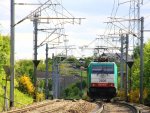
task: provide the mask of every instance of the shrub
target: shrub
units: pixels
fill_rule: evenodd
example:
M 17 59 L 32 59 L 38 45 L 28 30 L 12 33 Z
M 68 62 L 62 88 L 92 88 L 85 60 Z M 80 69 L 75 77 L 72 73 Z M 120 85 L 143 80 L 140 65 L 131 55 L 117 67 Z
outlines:
M 129 99 L 130 97 L 130 102 L 137 103 L 139 102 L 139 89 L 134 89 L 136 90 L 131 90 L 130 92 Z
M 28 77 L 30 76 L 24 75 L 20 77 L 19 82 L 19 89 L 25 93 L 30 94 L 28 95 L 33 95 L 35 89 L 32 83 L 30 78 Z
M 64 90 L 64 98 L 73 99 L 77 99 L 81 98 L 82 94 L 81 95 L 81 90 L 77 87 L 74 85 L 76 84 L 72 85 Z
M 144 96 L 144 104 L 148 106 L 150 106 L 150 90 L 149 89 L 145 89 L 143 94 Z
M 125 90 L 119 90 L 117 94 L 118 97 L 120 97 L 120 99 L 124 100 L 125 98 Z
M 129 97 L 130 98 L 130 102 L 137 103 L 139 102 L 139 93 L 140 95 L 139 90 L 138 88 L 134 90 L 131 90 Z M 145 100 L 148 96 L 148 90 L 145 88 L 143 91 L 143 99 Z
M 41 101 L 45 99 L 45 97 L 44 93 L 42 93 L 38 92 L 36 95 L 36 102 L 37 102 Z
M 89 96 L 87 95 L 87 91 L 84 91 L 82 98 L 84 100 L 88 100 L 86 101 L 90 100 Z
M 85 92 L 86 86 L 86 82 L 84 79 L 82 82 L 82 92 L 81 89 L 81 81 L 79 81 L 71 85 L 67 88 L 64 90 L 63 94 L 64 98 L 68 98 L 71 99 L 69 98 L 74 99 L 78 99 L 82 98 L 87 99 L 88 98 L 87 95 L 85 95 L 86 90 Z

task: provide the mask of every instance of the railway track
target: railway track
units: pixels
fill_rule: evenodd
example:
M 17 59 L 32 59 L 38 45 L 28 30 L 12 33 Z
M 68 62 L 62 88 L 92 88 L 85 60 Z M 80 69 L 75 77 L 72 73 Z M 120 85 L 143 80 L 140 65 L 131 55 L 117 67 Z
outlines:
M 60 101 L 62 100 L 57 100 L 55 101 L 48 101 L 41 103 L 29 106 L 19 109 L 11 110 L 12 111 L 7 111 L 7 113 L 30 113 L 28 112 L 34 113 L 32 112 L 37 113 L 51 113 L 55 112 L 64 108 L 65 105 L 66 107 L 67 103 L 63 102 Z M 55 107 L 55 105 L 57 102 L 57 101 L 62 103 L 63 104 L 58 107 Z
M 59 100 L 49 100 L 48 102 L 48 100 L 44 102 L 36 103 L 33 105 L 28 106 L 20 109 L 10 110 L 12 111 L 7 111 L 7 113 L 90 113 L 88 112 L 95 108 L 96 104 L 95 103 L 91 103 L 83 100 L 65 100 L 61 99 Z
M 10 110 L 12 111 L 7 111 L 7 113 L 143 113 L 143 112 L 143 110 L 139 109 L 133 105 L 129 104 L 125 102 L 120 101 L 112 102 L 97 101 L 91 102 L 86 101 L 82 100 L 50 100 L 46 100 L 48 101 L 38 103 L 20 109 Z M 149 110 L 148 112 L 144 112 L 145 113 L 150 113 Z M 91 112 L 89 111 L 94 110 Z M 97 103 L 97 108 L 96 106 Z M 144 109 L 145 111 L 145 108 Z
M 98 101 L 100 102 L 95 102 L 98 104 L 99 108 L 95 108 L 98 110 L 92 111 L 92 113 L 138 113 L 138 110 L 133 106 L 127 103 L 123 102 L 106 102 Z

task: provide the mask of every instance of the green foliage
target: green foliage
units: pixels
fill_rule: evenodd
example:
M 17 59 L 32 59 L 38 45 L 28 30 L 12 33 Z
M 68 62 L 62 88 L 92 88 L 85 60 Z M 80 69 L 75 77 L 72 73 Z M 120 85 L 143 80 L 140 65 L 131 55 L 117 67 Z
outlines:
M 131 90 L 129 97 L 130 101 L 130 102 L 134 103 L 138 103 L 139 101 L 139 89 L 134 89 L 136 90 Z
M 144 87 L 149 88 L 150 86 L 150 41 L 149 39 L 148 43 L 145 44 L 144 49 Z
M 38 68 L 39 71 L 45 71 L 46 67 L 46 65 L 45 61 L 41 60 L 40 61 L 40 62 L 37 68 Z M 49 66 L 48 70 L 51 71 L 52 71 L 52 59 L 49 58 L 48 61 L 48 68 Z
M 92 57 L 88 57 L 83 59 L 84 58 L 80 58 L 79 60 L 74 57 L 70 57 L 67 59 L 65 60 L 71 63 L 72 63 L 73 66 L 79 69 L 82 65 L 83 66 L 86 68 L 87 68 L 90 62 L 94 60 L 93 59 Z
M 39 62 L 37 69 L 38 68 L 39 71 L 45 71 L 45 66 L 46 68 L 45 63 L 43 60 L 40 60 L 40 64 Z
M 0 74 L 2 74 L 3 70 L 3 66 L 5 65 L 9 65 L 10 53 L 10 40 L 9 36 L 4 36 L 0 35 Z
M 45 99 L 45 97 L 44 93 L 40 92 L 39 91 L 36 95 L 36 101 L 39 102 Z
M 150 67 L 149 69 L 150 65 L 150 59 L 149 61 L 150 57 L 150 39 L 144 46 L 144 75 L 143 80 L 144 86 L 145 88 L 149 88 L 150 86 L 150 76 L 149 78 L 150 72 Z M 138 45 L 135 49 L 134 54 L 135 58 L 134 63 L 132 70 L 132 89 L 140 88 L 139 87 L 139 76 L 140 70 L 139 63 L 140 65 L 139 51 L 139 47 Z
M 21 77 L 19 76 L 26 74 L 24 75 L 29 75 L 29 76 L 33 81 L 33 75 L 32 77 L 33 73 L 33 65 L 34 67 L 32 60 L 21 60 L 17 61 L 15 66 L 16 70 L 16 77 Z
M 66 63 L 62 63 L 59 65 L 60 69 L 60 74 L 63 75 L 69 75 L 70 73 L 69 72 L 71 69 L 70 64 Z
M 3 86 L 5 86 L 6 85 L 3 79 L 5 79 L 5 75 L 6 76 L 4 71 L 3 68 L 4 65 L 8 65 L 9 67 L 10 63 L 9 64 L 10 60 L 10 40 L 9 36 L 4 36 L 0 35 L 0 111 L 2 111 L 4 104 L 4 91 Z M 14 80 L 15 84 L 14 95 L 15 107 L 18 107 L 29 104 L 33 102 L 33 99 L 28 95 L 26 95 L 19 91 L 16 87 L 18 87 L 18 83 L 15 78 L 15 82 Z M 7 98 L 9 98 L 10 92 L 10 82 L 7 82 Z M 9 101 L 8 104 L 9 106 Z
M 10 62 L 9 64 L 10 58 L 10 40 L 9 36 L 4 36 L 0 35 L 0 111 L 2 111 L 4 104 L 4 91 L 3 86 L 6 85 L 3 79 L 5 79 L 5 75 L 6 76 L 4 72 L 3 67 L 4 65 L 8 65 L 9 67 Z M 14 102 L 15 106 L 15 107 L 19 107 L 24 105 L 31 104 L 33 101 L 34 100 L 30 97 L 22 93 L 17 89 L 16 88 L 18 83 L 17 83 L 15 79 L 15 86 L 14 95 L 15 99 L 14 97 L 15 104 Z M 7 98 L 9 98 L 10 92 L 10 84 L 8 81 L 7 86 Z M 9 106 L 9 103 L 8 104 Z
M 140 46 L 136 46 L 138 47 L 134 48 L 134 52 L 133 55 L 136 60 L 140 55 Z
M 52 79 L 48 80 L 48 85 L 50 92 L 52 89 L 52 80 L 50 80 Z
M 79 99 L 83 97 L 83 98 L 87 98 L 85 96 L 85 92 L 84 94 L 86 86 L 86 82 L 87 81 L 83 80 L 82 85 L 82 92 L 81 89 L 81 82 L 78 82 L 69 86 L 69 87 L 64 90 L 64 96 L 63 94 L 64 98 L 71 99 Z
M 76 58 L 72 56 L 72 57 L 67 58 L 66 61 L 70 62 L 71 63 L 75 63 L 79 61 L 76 59 Z
M 120 97 L 120 99 L 125 100 L 125 90 L 119 90 L 117 93 L 117 97 Z
M 140 74 L 139 76 L 140 72 L 140 48 L 138 45 L 134 50 L 134 64 L 132 68 L 132 89 L 130 95 L 130 97 L 131 101 L 136 102 L 138 102 L 139 96 L 139 90 Z M 145 89 L 149 89 L 150 85 L 150 60 L 149 61 L 150 57 L 150 40 L 145 44 L 144 45 L 144 69 L 143 84 L 144 89 L 145 87 L 143 94 L 146 95 L 148 95 L 144 97 L 145 104 L 149 104 L 149 102 L 148 102 L 150 99 L 150 91 L 145 90 Z
M 91 61 L 92 63 L 93 59 L 92 57 L 88 57 L 84 59 L 85 63 L 84 62 L 84 67 L 87 68 Z
M 26 75 L 28 75 L 31 79 L 33 82 L 33 75 L 34 65 L 32 60 L 21 60 L 17 61 L 15 66 L 16 70 L 16 77 L 18 77 L 25 74 Z M 37 68 L 39 69 L 37 70 L 44 71 L 45 71 L 45 65 L 44 61 L 41 60 Z M 51 59 L 48 59 L 49 71 L 52 71 L 52 67 L 51 69 L 52 65 L 51 67 L 52 63 L 51 65 L 52 61 Z
M 71 64 L 67 63 L 63 63 L 61 64 L 60 65 L 60 74 L 63 75 L 69 76 L 72 75 L 80 75 L 81 77 L 81 70 L 77 68 L 73 68 Z M 82 71 L 82 76 L 85 77 L 87 76 L 87 71 L 85 70 Z
M 15 98 L 15 107 L 21 107 L 26 105 L 34 103 L 33 102 L 33 98 L 32 97 L 28 95 L 23 93 L 17 89 L 15 88 L 14 98 L 15 96 L 14 100 Z
M 38 87 L 42 89 L 45 88 L 45 80 L 40 80 L 39 83 Z
M 140 66 L 139 68 L 140 59 L 138 58 L 134 60 L 134 64 L 132 68 L 132 78 L 131 76 L 132 80 L 131 78 L 132 84 L 132 89 L 140 88 L 139 87 L 139 77 L 140 69 L 139 71 Z
M 137 88 L 138 89 L 131 90 L 129 94 L 129 98 L 130 102 L 135 103 L 139 103 L 139 89 Z M 143 99 L 146 100 L 148 96 L 148 89 L 145 88 L 143 92 Z
M 18 88 L 16 88 L 18 83 L 17 82 L 15 79 L 15 83 L 14 96 L 14 101 L 15 107 L 20 107 L 33 103 L 33 101 L 32 97 L 26 94 L 25 94 L 18 90 Z M 5 75 L 0 75 L 0 111 L 2 111 L 4 104 L 4 97 L 3 99 L 4 95 L 4 90 L 2 86 L 5 86 L 5 83 L 3 79 L 5 78 Z M 9 98 L 10 92 L 10 83 L 8 80 L 7 87 L 7 98 Z M 8 100 L 8 104 L 9 106 L 9 102 Z
M 150 89 L 146 89 L 147 96 L 146 97 L 144 100 L 144 104 L 148 106 L 150 106 Z

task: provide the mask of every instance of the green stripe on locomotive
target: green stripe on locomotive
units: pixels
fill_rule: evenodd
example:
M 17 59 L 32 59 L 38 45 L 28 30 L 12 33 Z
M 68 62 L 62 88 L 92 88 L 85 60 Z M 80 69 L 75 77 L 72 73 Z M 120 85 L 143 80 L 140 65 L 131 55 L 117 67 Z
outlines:
M 115 71 L 114 76 L 114 82 L 116 90 L 118 89 L 118 74 L 117 70 L 117 66 L 114 62 L 114 73 Z
M 111 66 L 113 63 L 114 67 L 114 84 L 117 91 L 118 84 L 117 86 L 118 82 L 117 69 L 117 65 L 113 62 L 91 62 L 89 65 L 87 70 L 88 72 L 87 77 L 88 75 L 87 79 L 88 77 L 87 81 L 88 79 L 87 84 L 88 82 L 88 90 L 89 92 L 89 88 L 91 83 L 91 76 L 92 70 L 92 66 L 101 66 L 99 65 Z

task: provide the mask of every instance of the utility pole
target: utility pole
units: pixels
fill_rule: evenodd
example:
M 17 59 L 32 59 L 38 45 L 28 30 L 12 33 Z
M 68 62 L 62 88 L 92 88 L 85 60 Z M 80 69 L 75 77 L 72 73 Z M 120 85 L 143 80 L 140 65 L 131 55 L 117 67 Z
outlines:
M 38 27 L 38 15 L 36 14 L 35 13 L 33 22 L 34 30 L 34 41 L 33 39 L 34 45 L 34 60 L 37 60 L 37 39 L 38 31 L 37 33 Z
M 143 102 L 143 66 L 144 68 L 143 59 L 143 43 L 144 37 L 143 33 L 144 29 L 144 17 L 141 17 L 141 32 L 140 45 L 140 100 L 139 98 L 141 105 Z
M 140 0 L 138 0 L 137 3 L 137 10 L 138 22 L 138 27 L 137 25 L 138 29 L 137 27 L 138 33 L 138 39 L 140 36 Z
M 59 67 L 59 63 L 57 58 L 56 63 L 56 98 L 59 98 L 60 96 L 60 80 Z
M 48 74 L 49 76 L 48 69 L 48 44 L 46 44 L 46 58 L 45 62 L 46 64 L 46 68 L 45 81 L 45 96 L 47 100 L 48 98 L 48 91 L 49 93 L 48 86 Z
M 83 88 L 82 81 L 83 83 L 82 76 L 82 72 L 84 69 L 84 67 L 82 66 L 80 67 L 81 75 L 81 85 L 80 83 L 81 91 L 81 97 L 82 99 L 83 90 L 82 92 Z
M 52 95 L 53 97 L 51 98 L 54 98 L 54 94 L 55 92 L 54 93 L 55 89 L 54 91 L 55 88 L 54 86 L 55 82 L 54 76 L 55 78 L 54 71 L 54 67 L 55 69 L 54 64 L 54 52 L 52 55 Z
M 58 60 L 56 57 L 55 59 L 54 63 L 55 62 L 54 66 L 55 66 L 54 74 L 55 72 L 54 76 L 55 75 L 54 79 L 55 77 L 55 82 L 54 87 L 55 85 L 55 90 L 54 97 L 57 99 L 59 96 L 59 73 Z
M 128 64 L 127 66 L 128 58 L 128 47 L 129 41 L 128 40 L 129 38 L 127 33 L 126 35 L 126 91 L 125 89 L 126 96 L 126 100 L 128 103 Z
M 15 13 L 14 15 L 15 9 L 14 4 L 14 0 L 11 0 L 10 3 L 11 7 L 10 8 L 11 16 L 10 17 L 11 23 L 10 28 L 11 26 L 10 31 L 10 41 L 11 39 L 10 45 L 11 49 L 10 56 L 10 106 L 11 108 L 14 107 L 14 77 L 15 73 L 14 66 L 14 56 L 15 46 L 14 48 L 15 42 L 15 29 L 14 24 L 15 18 L 14 17 Z
M 131 77 L 132 73 L 132 67 L 134 62 L 133 59 L 132 60 L 128 60 L 127 64 L 128 64 L 129 69 L 130 67 L 130 74 L 129 79 L 130 77 L 129 82 L 129 92 L 131 92 L 132 88 L 132 79 L 131 81 L 132 75 Z
M 68 52 L 67 54 L 68 51 L 67 48 L 67 44 L 68 40 L 66 39 L 64 39 L 64 43 L 65 49 L 66 59 L 67 57 Z
M 34 101 L 36 101 L 37 87 L 37 67 L 40 61 L 38 60 L 37 59 L 37 35 L 38 31 L 37 33 L 38 24 L 37 26 L 38 22 L 37 24 L 38 20 L 38 15 L 36 14 L 35 13 L 33 22 L 34 28 L 34 41 L 33 39 L 34 45 L 34 61 L 33 59 L 34 67 L 34 78 L 33 76 L 34 80 L 34 85 L 35 89 L 34 96 Z
M 120 66 L 121 64 L 120 68 L 121 80 L 121 84 L 120 82 L 121 86 L 121 89 L 123 89 L 123 85 L 124 87 L 123 83 L 124 69 L 124 61 L 123 56 L 124 50 L 123 52 L 124 48 L 123 49 L 124 45 L 123 47 L 124 43 L 124 39 L 125 39 L 123 35 L 121 35 L 121 55 Z
M 52 71 L 52 86 L 53 98 L 56 99 L 59 97 L 59 89 L 60 85 L 59 80 L 60 76 L 59 73 L 59 69 L 58 60 L 56 56 L 55 58 L 53 53 L 52 60 L 53 58 Z
M 56 75 L 57 77 L 56 72 L 56 56 L 55 58 L 53 53 L 52 55 L 52 63 L 53 61 L 52 66 L 52 86 L 53 98 L 56 99 L 56 94 L 57 96 L 56 92 L 57 94 L 56 85 L 57 85 L 56 82 Z

